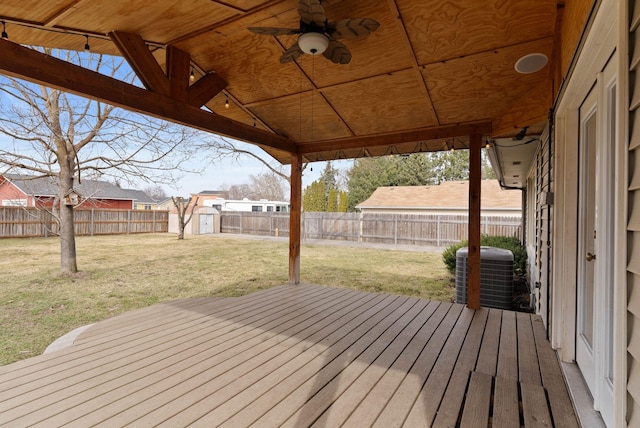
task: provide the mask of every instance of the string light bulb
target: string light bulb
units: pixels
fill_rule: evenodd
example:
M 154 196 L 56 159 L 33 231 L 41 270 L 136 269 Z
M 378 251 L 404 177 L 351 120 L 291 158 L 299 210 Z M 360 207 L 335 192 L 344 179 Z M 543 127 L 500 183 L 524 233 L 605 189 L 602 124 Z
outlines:
M 1 21 L 3 29 L 1 35 L 2 39 L 8 40 L 8 35 L 6 31 L 6 25 L 5 21 Z
M 487 139 L 485 147 L 487 150 L 490 149 L 491 146 L 488 140 Z
M 229 109 L 230 106 L 229 101 L 229 97 L 230 96 L 226 95 L 226 99 L 224 107 L 226 108 L 224 109 Z
M 86 41 L 84 48 L 85 52 L 90 52 L 89 37 L 88 35 L 85 35 Z
M 193 67 L 191 67 L 190 75 L 189 78 L 190 82 L 193 82 L 195 79 L 195 75 Z

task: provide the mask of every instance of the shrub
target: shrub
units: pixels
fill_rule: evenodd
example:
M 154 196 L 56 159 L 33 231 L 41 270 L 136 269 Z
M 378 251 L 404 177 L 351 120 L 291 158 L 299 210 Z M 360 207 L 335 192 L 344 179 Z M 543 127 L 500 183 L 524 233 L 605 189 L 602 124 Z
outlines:
M 501 236 L 489 236 L 483 235 L 481 238 L 481 246 L 486 246 L 500 248 L 510 250 L 514 256 L 514 273 L 521 274 L 525 272 L 527 263 L 527 256 L 526 249 L 521 243 L 519 239 L 515 237 Z M 459 243 L 454 244 L 446 248 L 443 252 L 443 261 L 450 273 L 455 274 L 456 266 L 456 254 L 457 250 L 468 245 L 468 241 L 464 240 Z

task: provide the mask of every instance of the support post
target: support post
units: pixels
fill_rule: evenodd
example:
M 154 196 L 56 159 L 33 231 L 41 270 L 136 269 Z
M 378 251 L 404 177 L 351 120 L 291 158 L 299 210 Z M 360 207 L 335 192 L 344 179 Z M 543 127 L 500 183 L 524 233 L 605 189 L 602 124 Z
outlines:
M 478 134 L 474 134 L 470 136 L 469 193 L 469 207 L 468 248 L 468 261 L 467 306 L 471 309 L 480 309 L 480 259 L 481 203 L 481 158 L 482 136 Z
M 300 284 L 300 252 L 301 230 L 302 174 L 302 156 L 298 154 L 292 154 L 291 171 L 290 215 L 289 238 L 289 284 Z

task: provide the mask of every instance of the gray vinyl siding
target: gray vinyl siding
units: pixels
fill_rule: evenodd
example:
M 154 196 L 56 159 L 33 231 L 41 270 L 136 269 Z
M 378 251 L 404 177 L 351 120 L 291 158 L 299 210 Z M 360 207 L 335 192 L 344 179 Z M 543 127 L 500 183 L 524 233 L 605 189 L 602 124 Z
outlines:
M 550 329 L 548 313 L 550 308 L 548 304 L 552 286 L 551 276 L 552 270 L 552 255 L 553 203 L 552 199 L 553 191 L 553 165 L 551 144 L 548 131 L 541 137 L 541 144 L 534 160 L 536 197 L 535 206 L 530 208 L 535 210 L 535 238 L 535 262 L 536 276 L 540 285 L 536 290 L 536 312 L 541 316 L 546 327 Z
M 627 421 L 629 426 L 640 426 L 640 327 L 640 295 L 640 76 L 638 72 L 640 68 L 640 0 L 635 0 L 630 2 L 632 21 L 630 27 L 630 38 L 629 43 L 631 60 L 629 82 L 631 104 L 630 109 L 630 135 L 628 165 L 629 174 L 628 203 L 629 204 L 627 230 L 628 255 L 627 274 L 628 299 L 627 314 L 627 375 Z

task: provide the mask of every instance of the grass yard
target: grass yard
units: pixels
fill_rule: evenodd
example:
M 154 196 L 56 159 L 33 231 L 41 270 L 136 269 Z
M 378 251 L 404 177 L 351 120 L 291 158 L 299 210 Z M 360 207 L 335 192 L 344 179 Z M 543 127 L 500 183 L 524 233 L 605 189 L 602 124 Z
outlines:
M 203 296 L 236 296 L 285 283 L 288 279 L 288 243 L 230 238 L 223 236 L 190 236 L 181 241 L 169 234 L 77 237 L 78 267 L 82 271 L 72 277 L 59 274 L 59 240 L 52 238 L 0 240 L 0 365 L 38 355 L 56 338 L 78 327 L 130 310 L 164 301 Z M 401 294 L 441 300 L 452 300 L 455 291 L 451 276 L 446 270 L 440 254 L 303 244 L 301 262 L 301 282 Z

